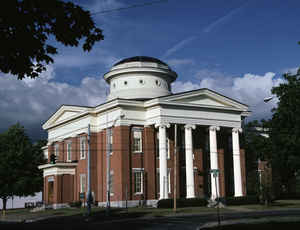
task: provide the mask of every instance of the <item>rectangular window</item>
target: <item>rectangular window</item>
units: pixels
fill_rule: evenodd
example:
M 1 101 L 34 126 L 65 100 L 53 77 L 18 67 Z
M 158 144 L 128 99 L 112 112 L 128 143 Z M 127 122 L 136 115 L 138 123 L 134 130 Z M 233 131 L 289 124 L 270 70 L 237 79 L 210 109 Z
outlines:
M 86 174 L 80 174 L 80 191 L 81 193 L 85 193 L 86 191 Z
M 141 153 L 142 151 L 142 131 L 140 130 L 134 130 L 133 133 L 133 151 L 136 153 Z
M 142 194 L 143 192 L 143 171 L 141 170 L 135 170 L 134 173 L 134 193 L 137 194 Z
M 72 146 L 72 142 L 71 141 L 67 143 L 67 161 L 71 161 L 72 155 L 71 157 Z
M 112 155 L 113 149 L 113 130 L 112 128 L 108 128 L 107 131 L 107 138 L 108 144 L 107 148 L 108 146 L 108 150 Z
M 80 140 L 80 159 L 85 159 L 86 153 L 86 137 L 81 137 Z
M 156 182 L 157 194 L 161 193 L 160 192 L 160 176 L 159 169 L 157 169 L 156 172 Z
M 167 178 L 165 178 L 165 183 L 169 184 L 168 185 L 168 193 L 171 193 L 171 170 L 169 167 L 168 170 Z M 156 175 L 156 182 L 157 183 L 156 186 L 158 195 L 160 192 L 160 177 L 159 168 L 157 168 Z
M 112 171 L 114 170 L 110 171 L 110 178 L 109 182 L 110 184 L 109 183 L 110 194 L 111 196 L 114 195 L 113 185 L 114 183 L 114 171 Z
M 168 169 L 168 193 L 171 193 L 171 169 Z
M 59 156 L 59 144 L 55 144 L 54 147 L 54 154 L 55 156 Z

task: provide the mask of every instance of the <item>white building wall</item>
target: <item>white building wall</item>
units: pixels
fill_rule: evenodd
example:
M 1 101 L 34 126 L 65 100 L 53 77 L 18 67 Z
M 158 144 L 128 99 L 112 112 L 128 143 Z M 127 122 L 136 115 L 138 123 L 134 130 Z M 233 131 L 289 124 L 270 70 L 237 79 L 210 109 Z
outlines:
M 36 203 L 37 202 L 41 202 L 42 200 L 42 192 L 39 192 L 34 195 L 36 196 L 19 197 L 15 196 L 12 200 L 12 198 L 8 199 L 7 204 L 7 209 L 18 208 L 24 208 L 26 202 L 32 202 Z M 3 207 L 3 202 L 1 198 L 0 200 L 0 209 L 4 208 Z

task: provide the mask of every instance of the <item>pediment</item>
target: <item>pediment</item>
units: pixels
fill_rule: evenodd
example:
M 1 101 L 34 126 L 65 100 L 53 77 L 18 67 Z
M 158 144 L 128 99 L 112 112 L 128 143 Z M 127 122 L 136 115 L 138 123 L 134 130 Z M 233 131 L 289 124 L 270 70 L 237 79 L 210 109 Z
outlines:
M 224 102 L 208 96 L 209 95 L 198 95 L 196 96 L 185 98 L 174 100 L 175 101 L 183 103 L 189 103 L 201 105 L 216 106 L 232 106 L 229 104 Z
M 177 102 L 181 104 L 190 104 L 209 107 L 216 107 L 220 108 L 220 107 L 237 109 L 242 111 L 246 111 L 248 110 L 248 106 L 228 97 L 225 96 L 208 89 L 198 89 L 200 90 L 196 90 L 182 93 L 174 94 L 173 95 L 162 98 L 165 101 L 173 102 Z
M 73 106 L 63 105 L 44 123 L 43 128 L 44 129 L 48 129 L 48 128 L 56 125 L 65 121 L 67 121 L 87 111 L 89 107 Z

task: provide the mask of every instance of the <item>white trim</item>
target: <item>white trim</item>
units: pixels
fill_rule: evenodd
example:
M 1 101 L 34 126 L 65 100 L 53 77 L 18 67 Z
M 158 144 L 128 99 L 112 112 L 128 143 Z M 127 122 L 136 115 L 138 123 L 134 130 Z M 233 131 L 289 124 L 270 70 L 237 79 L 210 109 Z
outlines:
M 80 147 L 79 145 L 80 153 L 80 160 L 82 160 L 86 158 L 86 152 L 87 148 L 86 144 L 87 146 L 86 140 L 86 136 L 81 136 L 80 139 L 79 143 Z M 84 143 L 82 146 L 82 142 L 84 142 Z
M 87 179 L 86 174 L 82 173 L 84 174 L 79 174 L 80 179 L 79 177 L 80 183 L 80 193 L 86 193 L 87 191 Z M 83 181 L 83 177 L 84 179 L 84 181 Z M 84 182 L 85 182 L 86 183 L 82 183 Z M 83 188 L 84 185 L 84 190 Z
M 66 148 L 67 152 L 67 162 L 71 162 L 72 160 L 72 141 L 70 140 L 68 141 L 67 142 L 67 150 Z
M 47 168 L 43 170 L 43 177 L 55 175 L 62 175 L 64 174 L 75 175 L 75 168 L 62 168 L 55 167 L 51 168 Z

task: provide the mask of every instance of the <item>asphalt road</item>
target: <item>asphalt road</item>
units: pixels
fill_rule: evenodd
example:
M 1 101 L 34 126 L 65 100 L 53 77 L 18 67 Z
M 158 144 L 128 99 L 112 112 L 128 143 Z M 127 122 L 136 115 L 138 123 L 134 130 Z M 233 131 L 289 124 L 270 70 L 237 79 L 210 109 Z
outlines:
M 53 230 L 62 229 L 77 229 L 86 230 L 90 229 L 113 230 L 121 229 L 140 230 L 164 230 L 168 229 L 177 230 L 194 230 L 203 225 L 209 222 L 213 222 L 217 221 L 217 214 L 195 215 L 192 215 L 150 218 L 140 218 L 124 220 L 104 221 L 98 220 L 94 220 L 90 222 L 86 222 L 85 219 L 59 218 L 50 219 L 32 223 L 10 224 L 0 224 L 1 229 L 10 229 L 15 227 L 23 229 L 35 229 L 44 230 L 49 229 Z M 243 212 L 225 213 L 221 215 L 222 221 L 229 220 L 238 220 L 248 218 L 256 218 L 254 219 L 265 217 L 299 217 L 300 222 L 300 209 L 294 210 L 276 211 Z

